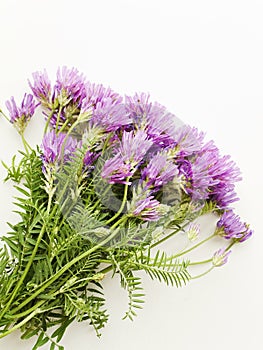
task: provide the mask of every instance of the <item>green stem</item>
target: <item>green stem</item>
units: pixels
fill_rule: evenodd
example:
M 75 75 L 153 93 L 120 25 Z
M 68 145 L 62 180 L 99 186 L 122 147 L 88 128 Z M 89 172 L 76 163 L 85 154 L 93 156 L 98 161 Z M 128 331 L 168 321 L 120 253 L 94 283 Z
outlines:
M 37 297 L 40 293 L 44 292 L 46 288 L 47 288 L 55 281 L 65 272 L 72 266 L 78 262 L 79 261 L 87 257 L 92 253 L 97 250 L 101 247 L 109 242 L 118 232 L 118 230 L 114 230 L 111 235 L 110 235 L 104 240 L 100 243 L 73 259 L 69 262 L 54 275 L 51 277 L 39 288 L 29 297 L 23 302 L 18 305 L 14 310 L 13 308 L 13 313 L 17 312 L 19 310 L 29 303 L 31 301 Z M 5 312 L 7 309 L 11 303 L 9 303 L 8 307 L 5 307 Z
M 116 222 L 111 226 L 111 229 L 115 229 L 116 227 L 121 226 L 119 225 L 127 220 L 127 216 L 123 215 L 125 216 L 123 216 Z
M 2 338 L 6 336 L 16 330 L 19 329 L 34 317 L 39 313 L 40 313 L 40 309 L 36 309 L 36 310 L 27 316 L 27 317 L 10 329 L 2 333 L 0 333 L 0 338 Z
M 150 246 L 150 250 L 151 249 L 164 242 L 172 237 L 176 234 L 181 231 L 188 225 L 189 225 L 189 222 L 186 223 L 186 224 L 180 227 L 169 234 L 158 241 L 154 243 Z
M 0 115 L 1 113 L 3 117 L 10 123 L 10 120 L 2 110 L 0 108 Z
M 47 131 L 50 123 L 50 121 L 53 115 L 54 111 L 53 109 L 52 109 L 47 119 L 44 130 L 44 134 L 46 134 Z
M 17 284 L 13 291 L 9 300 L 6 305 L 2 310 L 0 314 L 0 319 L 2 319 L 2 318 L 10 306 L 16 295 L 23 283 L 23 282 L 27 275 L 33 262 L 39 246 L 46 229 L 46 223 L 44 223 L 44 225 L 42 227 L 37 240 L 31 256 L 26 266 L 24 271 Z M 48 206 L 47 212 L 49 215 L 50 207 L 50 206 Z M 50 195 L 49 193 L 49 203 L 50 201 L 51 193 Z
M 67 119 L 65 122 L 58 131 L 58 134 L 63 132 L 68 125 L 69 127 L 69 122 Z
M 24 147 L 27 154 L 28 154 L 30 153 L 28 152 L 33 150 L 29 144 L 26 140 L 24 136 L 24 133 L 22 132 L 20 133 Z
M 108 145 L 108 143 L 111 137 L 112 137 L 112 133 L 109 133 L 104 143 L 103 148 L 101 154 L 102 155 L 103 155 Z
M 109 265 L 109 266 L 99 271 L 98 273 L 106 274 L 106 273 L 111 271 L 113 269 L 113 265 Z
M 0 320 L 3 317 L 9 308 L 17 293 L 22 285 L 27 274 L 32 264 L 34 259 L 40 243 L 44 234 L 45 230 L 45 225 L 43 225 L 37 240 L 33 251 L 29 261 L 28 262 L 23 273 L 18 282 L 11 295 L 9 300 L 6 305 L 2 310 L 0 314 Z
M 8 315 L 7 318 L 10 319 L 8 318 L 12 319 L 16 319 L 21 318 L 28 315 L 29 314 L 33 312 L 45 303 L 48 301 L 46 300 L 42 300 L 30 308 L 18 314 L 12 315 Z
M 58 132 L 58 128 L 61 115 L 62 109 L 63 107 L 60 105 L 57 117 L 56 124 L 56 134 Z
M 196 244 L 190 248 L 180 253 L 174 255 L 173 258 L 175 258 L 181 256 L 190 252 L 198 247 L 202 245 L 213 238 L 214 237 L 217 235 L 214 233 L 213 234 L 209 236 L 205 239 Z
M 126 183 L 124 189 L 124 193 L 122 203 L 117 213 L 106 222 L 105 225 L 107 225 L 113 221 L 122 213 L 127 201 L 127 197 L 129 185 Z M 127 182 L 129 181 L 130 177 L 128 177 L 127 180 Z
M 190 278 L 192 279 L 196 279 L 204 276 L 213 270 L 215 266 L 210 267 L 207 271 L 206 271 L 201 274 L 197 275 L 193 277 Z
M 212 262 L 212 258 L 210 258 L 208 259 L 196 262 L 193 262 L 189 263 L 189 266 L 192 266 L 204 264 Z

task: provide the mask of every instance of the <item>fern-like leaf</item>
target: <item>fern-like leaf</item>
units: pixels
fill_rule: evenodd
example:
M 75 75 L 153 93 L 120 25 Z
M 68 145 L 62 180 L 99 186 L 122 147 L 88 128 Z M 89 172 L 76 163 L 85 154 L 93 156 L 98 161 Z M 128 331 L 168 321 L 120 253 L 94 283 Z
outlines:
M 143 298 L 144 298 L 145 294 L 143 293 L 143 289 L 141 285 L 141 278 L 137 277 L 133 275 L 132 269 L 130 269 L 128 264 L 123 264 L 121 266 L 111 253 L 111 258 L 113 262 L 115 272 L 119 273 L 121 281 L 121 285 L 128 293 L 129 302 L 128 303 L 129 307 L 123 319 L 129 318 L 131 321 L 136 315 L 137 317 L 136 309 L 141 309 L 144 302 Z
M 189 262 L 187 261 L 180 261 L 177 259 L 169 258 L 165 252 L 158 251 L 153 259 L 149 254 L 146 256 L 141 255 L 139 258 L 137 255 L 135 262 L 130 263 L 139 270 L 143 270 L 153 279 L 157 279 L 164 282 L 168 285 L 176 285 L 176 287 L 180 287 L 185 284 L 190 280 L 190 275 L 187 269 Z

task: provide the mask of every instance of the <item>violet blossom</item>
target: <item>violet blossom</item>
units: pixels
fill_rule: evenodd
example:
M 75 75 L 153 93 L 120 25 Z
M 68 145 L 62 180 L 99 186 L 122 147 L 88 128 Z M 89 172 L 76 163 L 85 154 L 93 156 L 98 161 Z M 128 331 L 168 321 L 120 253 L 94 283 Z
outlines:
M 135 124 L 135 128 L 141 129 L 146 131 L 148 135 L 153 141 L 156 144 L 160 147 L 164 148 L 175 144 L 175 141 L 172 136 L 178 126 L 176 125 L 175 120 L 175 116 L 167 112 L 165 107 L 158 103 L 151 103 L 149 100 L 150 96 L 144 93 L 138 94 L 137 93 L 132 97 L 126 96 L 125 100 L 125 104 L 128 114 Z
M 51 130 L 50 132 L 45 134 L 43 138 L 41 147 L 43 151 L 42 159 L 44 166 L 50 164 L 56 164 L 54 163 L 60 164 L 65 162 L 69 160 L 76 150 L 78 146 L 77 140 L 67 135 L 62 133 L 56 134 L 55 130 Z
M 46 71 L 45 69 L 44 72 L 35 72 L 32 74 L 33 78 L 33 85 L 29 80 L 29 85 L 34 95 L 39 102 L 45 107 L 50 107 L 51 100 L 50 102 L 50 100 L 52 92 L 51 87 L 51 83 Z
M 122 139 L 114 150 L 115 154 L 116 153 L 114 157 L 107 160 L 104 165 L 101 176 L 108 179 L 109 183 L 127 183 L 126 179 L 134 174 L 152 144 L 152 141 L 149 140 L 147 134 L 143 131 L 140 130 L 135 133 L 132 131 L 129 132 L 125 131 L 123 132 Z
M 231 250 L 227 251 L 226 249 L 222 248 L 218 250 L 214 253 L 212 260 L 213 266 L 218 267 L 219 267 L 227 263 L 230 253 L 231 255 Z
M 202 148 L 204 138 L 205 134 L 203 132 L 199 132 L 197 128 L 186 125 L 184 125 L 176 130 L 173 136 L 176 142 L 176 147 L 177 153 L 181 156 L 188 156 L 193 155 L 197 153 L 199 153 Z
M 218 183 L 218 180 L 214 179 L 211 173 L 215 159 L 217 155 L 212 152 L 208 152 L 199 156 L 193 161 L 187 164 L 189 168 L 183 167 L 186 183 L 185 189 L 188 194 L 190 194 L 193 200 L 204 200 L 208 199 L 210 192 L 210 187 Z
M 108 183 L 111 184 L 119 183 L 120 184 L 130 184 L 130 182 L 126 180 L 133 175 L 133 172 L 129 163 L 126 164 L 120 154 L 118 154 L 114 156 L 114 157 L 107 160 L 106 161 L 103 167 L 101 174 L 102 178 L 107 179 Z
M 241 222 L 240 217 L 233 212 L 233 210 L 226 210 L 222 215 L 220 219 L 217 223 L 217 233 L 227 239 L 237 239 L 240 241 L 238 242 L 243 242 L 249 238 L 252 234 L 253 233 L 252 231 L 247 224 Z
M 237 200 L 234 183 L 241 180 L 240 171 L 234 162 L 230 158 L 230 156 L 225 156 L 221 157 L 218 149 L 213 142 L 209 142 L 202 147 L 198 152 L 191 148 L 191 152 L 196 152 L 196 156 L 186 157 L 181 157 L 177 160 L 180 172 L 185 177 L 186 185 L 186 192 L 191 195 L 194 200 L 204 200 L 209 199 L 218 204 L 218 207 L 222 209 L 228 207 L 233 202 Z
M 90 120 L 91 124 L 94 124 L 102 127 L 108 132 L 115 131 L 123 126 L 128 125 L 132 122 L 131 121 L 127 113 L 123 104 L 116 104 L 112 102 L 112 99 L 108 98 L 101 102 L 97 102 L 96 107 L 93 112 Z
M 86 80 L 82 73 L 81 75 L 78 70 L 74 68 L 70 69 L 64 66 L 60 70 L 60 67 L 57 72 L 57 78 L 56 83 L 54 88 L 57 96 L 61 104 L 65 105 L 72 100 L 74 104 L 77 102 L 79 106 L 86 95 L 85 80 Z
M 160 202 L 158 200 L 154 199 L 154 196 L 150 196 L 139 200 L 134 204 L 135 208 L 132 210 L 131 215 L 139 218 L 143 220 L 144 221 L 155 221 L 159 220 L 160 216 L 160 212 L 159 210 L 160 206 Z
M 99 104 L 100 108 L 105 106 L 106 104 L 109 105 L 109 100 L 111 105 L 116 105 L 121 104 L 122 100 L 122 98 L 119 94 L 115 93 L 112 89 L 108 87 L 108 88 L 105 87 L 101 84 L 96 84 L 89 82 L 87 82 L 85 86 L 85 98 L 82 102 L 81 111 L 82 113 L 87 111 L 88 110 L 92 110 L 92 111 L 96 109 L 98 104 Z
M 217 182 L 211 189 L 211 193 L 210 198 L 217 203 L 220 208 L 225 208 L 234 202 L 238 200 L 236 195 L 234 183 L 241 180 L 241 174 L 239 169 L 236 165 L 230 158 L 230 156 L 224 156 L 222 157 L 217 157 L 213 166 L 213 178 Z
M 9 112 L 10 118 L 11 123 L 15 124 L 15 125 L 20 133 L 23 133 L 29 121 L 32 117 L 34 113 L 37 106 L 37 105 L 34 100 L 33 95 L 29 94 L 24 94 L 24 97 L 20 106 L 17 105 L 14 99 L 14 97 L 11 97 L 10 101 L 6 101 L 6 106 Z
M 173 180 L 173 179 L 179 172 L 177 167 L 172 161 L 168 160 L 167 154 L 158 153 L 151 158 L 148 164 L 142 171 L 142 177 L 141 175 L 142 180 L 146 182 L 146 187 L 151 187 L 153 191 L 157 191 L 163 186 L 169 182 Z

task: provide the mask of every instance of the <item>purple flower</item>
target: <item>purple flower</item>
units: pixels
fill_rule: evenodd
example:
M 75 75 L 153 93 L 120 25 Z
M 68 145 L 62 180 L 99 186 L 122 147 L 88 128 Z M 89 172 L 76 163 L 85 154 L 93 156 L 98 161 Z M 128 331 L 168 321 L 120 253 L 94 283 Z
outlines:
M 199 153 L 202 148 L 205 134 L 202 132 L 198 132 L 197 128 L 191 127 L 187 125 L 185 125 L 180 128 L 176 130 L 173 136 L 176 142 L 176 147 L 177 151 L 180 155 L 181 156 L 189 156 L 194 154 Z
M 66 105 L 71 99 L 75 103 L 81 104 L 86 95 L 85 79 L 84 75 L 79 73 L 77 69 L 73 68 L 70 69 L 64 66 L 63 65 L 62 69 L 59 68 L 57 72 L 57 78 L 55 86 L 55 90 L 59 99 L 61 103 Z
M 117 154 L 117 155 L 110 159 L 106 160 L 106 161 L 102 170 L 101 174 L 102 178 L 103 178 L 107 179 L 110 184 L 120 183 L 121 184 L 131 184 L 129 183 L 131 182 L 127 181 L 127 178 L 132 176 L 133 175 L 133 171 L 131 170 L 131 166 L 128 162 L 126 165 L 124 161 L 120 154 Z
M 33 85 L 29 80 L 29 85 L 33 93 L 37 100 L 43 104 L 44 106 L 48 107 L 50 106 L 51 88 L 51 83 L 46 71 L 45 69 L 43 73 L 39 72 L 36 72 L 32 74 L 33 78 Z
M 113 103 L 112 99 L 108 98 L 101 102 L 97 102 L 96 107 L 93 112 L 91 120 L 91 124 L 96 124 L 103 127 L 108 132 L 115 131 L 121 127 L 127 125 L 131 124 L 131 121 L 127 113 L 123 104 L 119 104 Z
M 122 97 L 111 89 L 109 87 L 107 88 L 100 84 L 96 84 L 88 82 L 85 87 L 85 98 L 82 103 L 81 110 L 82 108 L 82 112 L 85 112 L 89 110 L 96 110 L 98 104 L 100 109 L 106 105 L 109 106 L 110 104 L 113 105 L 117 105 L 121 103 L 122 101 Z
M 83 114 L 87 113 L 91 113 L 90 123 L 103 127 L 108 132 L 115 131 L 122 126 L 129 124 L 130 120 L 124 107 L 122 103 L 122 97 L 109 88 L 106 88 L 102 85 L 98 85 L 87 82 L 85 89 L 85 97 L 82 102 L 81 109 L 80 113 Z
M 228 210 L 223 213 L 223 214 L 220 219 L 217 223 L 217 233 L 227 239 L 238 239 L 240 243 L 241 242 L 245 241 L 247 239 L 251 236 L 253 232 L 249 227 L 248 225 L 242 222 L 241 223 L 240 217 L 233 212 L 233 210 Z
M 160 212 L 159 211 L 160 204 L 155 198 L 154 200 L 154 196 L 150 196 L 143 199 L 139 200 L 135 203 L 135 208 L 131 213 L 132 215 L 141 219 L 145 221 L 155 221 L 159 220 L 160 216 Z
M 179 173 L 176 165 L 167 159 L 167 155 L 159 153 L 152 157 L 148 164 L 142 171 L 142 180 L 146 181 L 146 187 L 152 187 L 154 191 L 158 191 L 164 185 L 173 180 L 174 177 Z
M 60 164 L 65 162 L 69 160 L 71 155 L 75 152 L 78 146 L 77 140 L 69 136 L 68 138 L 66 134 L 59 133 L 61 134 L 56 134 L 55 130 L 51 130 L 49 133 L 45 134 L 43 138 L 41 147 L 43 151 L 43 155 L 42 157 L 44 165 L 53 164 L 57 163 Z
M 136 131 L 138 132 L 129 132 L 125 131 L 123 132 L 122 141 L 119 148 L 119 151 L 124 161 L 124 162 L 128 162 L 135 166 L 145 157 L 152 144 L 152 140 L 149 140 L 148 136 L 144 131 L 140 130 Z
M 199 156 L 191 163 L 184 163 L 188 166 L 180 166 L 180 171 L 184 171 L 185 178 L 186 182 L 186 186 L 185 188 L 187 193 L 190 194 L 193 200 L 204 200 L 208 199 L 210 191 L 210 187 L 216 184 L 218 181 L 214 179 L 211 172 L 215 159 L 216 155 L 212 152 L 208 152 Z
M 133 97 L 129 96 L 125 96 L 125 103 L 126 109 L 131 118 L 136 124 L 138 123 L 140 124 L 142 120 L 146 118 L 152 111 L 152 105 L 149 101 L 150 96 L 148 94 L 142 93 L 140 94 L 136 93 Z
M 88 167 L 88 169 L 92 169 L 92 165 L 96 160 L 99 156 L 99 154 L 92 152 L 88 150 L 85 155 L 84 159 L 83 160 L 84 166 L 87 170 Z
M 231 254 L 231 251 L 227 251 L 223 248 L 220 249 L 214 253 L 212 260 L 212 262 L 215 267 L 219 267 L 227 263 L 229 255 Z
M 237 200 L 234 183 L 240 180 L 240 171 L 234 162 L 230 158 L 229 156 L 225 156 L 221 157 L 218 149 L 213 142 L 209 142 L 202 147 L 198 153 L 193 147 L 187 149 L 196 154 L 189 157 L 179 157 L 177 161 L 180 172 L 185 178 L 186 182 L 186 192 L 195 200 L 204 200 L 209 199 L 217 203 L 218 207 L 222 209 L 227 207 L 231 203 Z M 185 150 L 183 153 L 187 153 Z
M 21 133 L 23 132 L 26 126 L 33 115 L 37 106 L 34 100 L 33 95 L 29 94 L 25 94 L 20 107 L 18 107 L 14 99 L 14 97 L 11 97 L 10 101 L 6 101 L 6 106 L 9 112 L 10 116 L 10 122 L 16 124 L 16 125 L 18 129 Z
M 147 134 L 153 141 L 156 144 L 163 148 L 164 147 L 175 145 L 175 141 L 173 137 L 173 134 L 178 126 L 178 121 L 175 116 L 167 112 L 165 107 L 156 102 L 154 103 L 149 102 L 149 95 L 143 93 L 141 94 L 136 94 L 132 97 L 126 96 L 125 103 L 126 109 L 136 128 L 142 129 L 146 130 Z
M 148 137 L 146 133 L 140 130 L 135 133 L 133 131 L 129 132 L 125 131 L 123 133 L 122 139 L 115 150 L 115 156 L 107 160 L 104 165 L 101 175 L 104 178 L 108 178 L 109 183 L 129 183 L 126 178 L 132 176 L 137 169 L 152 144 L 152 141 L 148 140 Z
M 213 168 L 213 177 L 216 182 L 212 188 L 211 187 L 211 192 L 210 196 L 211 200 L 216 202 L 221 209 L 226 208 L 232 203 L 238 200 L 236 195 L 234 183 L 241 180 L 240 170 L 232 160 L 230 160 L 230 156 L 225 156 L 223 157 L 218 157 L 215 161 Z

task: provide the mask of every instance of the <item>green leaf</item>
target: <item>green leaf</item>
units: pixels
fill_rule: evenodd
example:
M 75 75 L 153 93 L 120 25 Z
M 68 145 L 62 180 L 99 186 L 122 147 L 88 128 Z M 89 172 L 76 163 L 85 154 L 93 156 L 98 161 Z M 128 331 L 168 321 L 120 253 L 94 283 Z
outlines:
M 73 318 L 68 318 L 62 323 L 60 327 L 55 330 L 51 336 L 53 338 L 57 337 L 56 341 L 59 342 L 62 338 L 68 326 L 72 323 L 75 318 L 76 317 L 71 317 Z
M 45 335 L 45 333 L 43 332 L 41 332 L 37 340 L 37 341 L 32 349 L 32 350 L 36 350 L 40 347 L 47 343 L 49 340 L 49 338 L 48 337 L 44 337 Z

